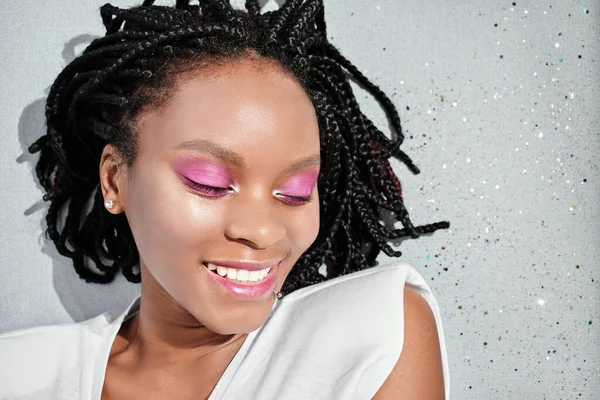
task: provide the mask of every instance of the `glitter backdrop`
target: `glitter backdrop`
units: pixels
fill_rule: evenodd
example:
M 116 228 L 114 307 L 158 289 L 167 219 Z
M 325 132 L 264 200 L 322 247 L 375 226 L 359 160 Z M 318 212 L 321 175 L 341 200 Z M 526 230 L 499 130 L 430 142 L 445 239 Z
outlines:
M 600 399 L 599 209 L 600 99 L 600 3 L 596 1 L 480 1 L 470 2 L 444 1 L 410 2 L 394 0 L 324 0 L 330 40 L 373 82 L 388 94 L 399 111 L 405 139 L 402 148 L 422 171 L 415 176 L 400 162 L 391 161 L 403 185 L 405 202 L 414 225 L 449 220 L 451 228 L 399 243 L 403 258 L 424 276 L 435 293 L 442 313 L 450 366 L 452 399 Z M 1 68 L 0 119 L 2 123 L 0 214 L 2 274 L 0 281 L 0 332 L 37 325 L 83 320 L 109 309 L 122 309 L 139 291 L 120 276 L 111 286 L 89 286 L 77 278 L 68 262 L 42 236 L 44 204 L 36 202 L 42 192 L 33 179 L 33 162 L 38 158 L 26 152 L 27 146 L 43 132 L 43 105 L 50 85 L 58 72 L 95 37 L 104 33 L 97 8 L 106 1 L 61 0 L 42 2 L 0 1 Z M 382 110 L 366 92 L 353 83 L 358 99 L 366 114 L 385 132 L 390 132 Z M 266 2 L 262 12 L 277 8 L 283 1 Z M 120 0 L 111 4 L 124 7 L 142 2 Z M 50 15 L 61 15 L 59 23 Z M 381 256 L 382 265 L 391 259 Z

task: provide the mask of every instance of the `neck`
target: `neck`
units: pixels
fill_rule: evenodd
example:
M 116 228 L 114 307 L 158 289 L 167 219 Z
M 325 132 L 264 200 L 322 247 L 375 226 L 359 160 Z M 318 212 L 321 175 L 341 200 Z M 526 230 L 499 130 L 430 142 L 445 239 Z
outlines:
M 247 336 L 247 333 L 229 334 L 221 334 L 213 331 L 205 326 L 173 299 L 155 282 L 151 279 L 142 279 L 142 290 L 139 313 L 123 324 L 119 334 L 122 343 L 113 350 L 117 353 L 129 353 L 129 359 L 140 363 L 139 365 L 164 367 L 170 365 L 188 364 L 205 360 L 221 354 L 223 349 L 239 348 Z

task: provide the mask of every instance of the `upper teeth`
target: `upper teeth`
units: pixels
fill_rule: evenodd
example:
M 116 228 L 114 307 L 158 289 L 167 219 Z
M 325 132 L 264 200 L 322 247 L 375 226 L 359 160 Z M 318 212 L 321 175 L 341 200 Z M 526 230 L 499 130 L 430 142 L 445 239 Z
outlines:
M 211 263 L 207 263 L 208 270 L 216 270 L 219 275 L 225 277 L 225 276 L 229 279 L 243 281 L 258 281 L 263 279 L 269 272 L 271 268 L 268 268 L 257 271 L 252 271 L 241 269 L 237 269 L 225 267 L 217 265 Z

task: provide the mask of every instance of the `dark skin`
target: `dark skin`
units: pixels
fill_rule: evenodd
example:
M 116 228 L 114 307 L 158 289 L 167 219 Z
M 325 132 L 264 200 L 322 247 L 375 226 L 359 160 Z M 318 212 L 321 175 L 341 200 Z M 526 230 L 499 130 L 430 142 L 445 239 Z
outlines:
M 273 293 L 256 300 L 234 299 L 215 284 L 208 271 L 201 263 L 205 260 L 240 260 L 260 262 L 283 259 L 277 270 L 275 290 L 279 290 L 295 263 L 317 237 L 320 217 L 316 175 L 319 171 L 320 142 L 317 119 L 312 103 L 296 80 L 274 63 L 266 60 L 243 60 L 214 68 L 208 79 L 201 71 L 180 77 L 172 99 L 161 109 L 144 111 L 137 124 L 139 134 L 137 159 L 129 170 L 112 144 L 105 147 L 100 162 L 101 188 L 105 199 L 113 199 L 116 206 L 109 211 L 116 214 L 125 212 L 140 254 L 140 268 L 142 276 L 140 313 L 123 324 L 111 348 L 101 399 L 207 399 L 249 333 L 259 328 L 267 318 L 276 299 Z M 407 287 L 405 293 L 405 338 L 401 357 L 374 399 L 380 400 L 408 398 L 443 399 L 443 383 L 440 352 L 435 324 L 431 311 L 421 296 Z M 230 190 L 216 196 L 197 191 L 184 183 L 177 169 L 177 160 L 190 158 L 210 162 L 212 174 L 205 184 L 231 182 Z M 290 201 L 289 195 L 299 195 L 308 190 L 312 198 L 305 202 Z M 195 146 L 180 146 L 194 140 L 203 140 Z
M 201 262 L 205 260 L 230 260 L 262 262 L 283 259 L 277 270 L 275 290 L 279 290 L 294 264 L 315 240 L 319 230 L 319 205 L 316 181 L 319 169 L 320 142 L 317 119 L 312 103 L 298 83 L 275 64 L 265 61 L 240 61 L 220 68 L 216 77 L 204 78 L 202 72 L 181 77 L 171 101 L 163 109 L 146 111 L 138 122 L 139 136 L 137 162 L 128 170 L 113 146 L 107 144 L 102 155 L 100 169 L 101 185 L 105 199 L 113 199 L 116 205 L 110 212 L 125 212 L 140 254 L 140 267 L 142 276 L 140 313 L 122 327 L 111 350 L 103 390 L 103 399 L 192 399 L 207 398 L 249 333 L 259 328 L 267 318 L 275 300 L 274 293 L 257 300 L 234 299 L 219 287 Z M 212 185 L 216 174 L 219 186 L 227 188 L 221 179 L 226 176 L 235 190 L 211 197 L 186 185 L 174 166 L 180 159 L 209 162 L 214 173 L 202 184 Z M 308 189 L 313 199 L 301 204 L 291 203 L 287 196 L 306 189 L 306 175 L 316 179 Z M 176 149 L 179 145 L 198 139 L 204 140 L 200 146 Z M 201 172 L 193 179 L 202 180 Z

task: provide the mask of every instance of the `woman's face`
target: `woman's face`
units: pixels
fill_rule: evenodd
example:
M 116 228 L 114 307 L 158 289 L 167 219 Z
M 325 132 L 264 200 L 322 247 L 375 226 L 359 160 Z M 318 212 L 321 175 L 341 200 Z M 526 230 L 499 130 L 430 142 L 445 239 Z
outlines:
M 194 76 L 188 75 L 178 84 L 171 100 L 165 108 L 144 113 L 139 120 L 138 154 L 134 168 L 120 175 L 117 192 L 113 196 L 126 214 L 140 255 L 143 291 L 162 299 L 166 309 L 173 310 L 197 321 L 214 331 L 224 334 L 251 332 L 261 326 L 268 316 L 275 300 L 272 290 L 279 290 L 297 260 L 316 239 L 319 228 L 319 200 L 317 190 L 320 148 L 317 118 L 311 102 L 299 84 L 272 64 L 248 60 L 221 67 L 207 77 L 200 71 Z M 259 276 L 258 281 L 234 284 L 230 279 L 208 269 L 205 263 L 275 263 L 266 278 Z M 237 279 L 251 277 L 250 267 L 238 264 Z

